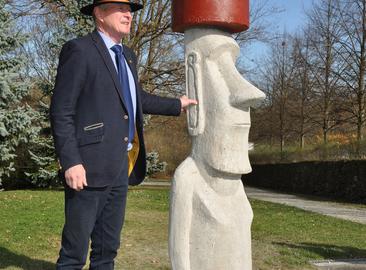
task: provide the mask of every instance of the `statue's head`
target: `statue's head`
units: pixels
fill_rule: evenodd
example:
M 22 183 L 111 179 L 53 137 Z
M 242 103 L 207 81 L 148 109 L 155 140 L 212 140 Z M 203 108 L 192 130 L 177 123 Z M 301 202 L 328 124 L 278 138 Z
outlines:
M 251 171 L 248 155 L 248 137 L 250 126 L 250 107 L 256 105 L 265 98 L 264 93 L 244 79 L 238 71 L 235 65 L 239 50 L 238 45 L 230 35 L 222 31 L 211 29 L 190 29 L 185 32 L 186 48 L 186 60 L 187 90 L 189 97 L 197 99 L 199 104 L 190 108 L 188 114 L 188 124 L 189 132 L 193 137 L 193 145 L 192 156 L 218 171 L 234 174 L 244 174 Z

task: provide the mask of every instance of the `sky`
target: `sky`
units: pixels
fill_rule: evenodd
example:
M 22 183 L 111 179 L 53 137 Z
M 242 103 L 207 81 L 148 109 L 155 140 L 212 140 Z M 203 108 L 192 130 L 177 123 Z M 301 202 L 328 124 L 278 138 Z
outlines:
M 268 5 L 276 7 L 282 11 L 278 14 L 272 15 L 274 16 L 268 20 L 274 25 L 273 31 L 279 33 L 287 32 L 292 33 L 296 32 L 298 30 L 303 26 L 306 19 L 305 15 L 305 11 L 310 9 L 313 3 L 320 0 L 268 0 Z M 244 62 L 251 67 L 252 65 L 252 59 L 254 63 L 259 59 L 268 53 L 268 46 L 260 43 L 254 43 L 249 46 L 245 52 L 241 52 L 246 55 L 243 58 Z M 265 1 L 263 0 L 251 0 L 250 4 L 254 5 L 256 1 Z
M 279 30 L 285 29 L 289 32 L 292 32 L 303 25 L 305 18 L 305 11 L 312 7 L 313 0 L 269 0 L 269 3 L 283 9 L 282 13 L 274 17 L 278 22 Z M 251 0 L 254 2 L 257 0 Z

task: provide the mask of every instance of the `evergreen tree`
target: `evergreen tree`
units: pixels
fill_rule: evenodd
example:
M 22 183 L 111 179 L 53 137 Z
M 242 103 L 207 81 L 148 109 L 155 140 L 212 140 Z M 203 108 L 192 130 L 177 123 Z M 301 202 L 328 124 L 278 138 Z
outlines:
M 0 0 L 0 186 L 4 179 L 14 176 L 16 162 L 18 157 L 19 149 L 38 136 L 39 128 L 32 124 L 34 120 L 38 117 L 38 113 L 29 106 L 24 100 L 27 95 L 29 90 L 27 81 L 20 75 L 25 63 L 25 58 L 20 55 L 19 50 L 21 46 L 26 40 L 25 36 L 21 33 L 15 31 L 15 23 L 9 7 L 9 0 Z
M 38 122 L 40 130 L 39 136 L 35 137 L 29 145 L 28 150 L 29 156 L 27 169 L 25 174 L 31 181 L 35 185 L 39 187 L 46 187 L 57 184 L 59 179 L 57 178 L 58 174 L 59 165 L 57 161 L 54 149 L 53 142 L 50 130 L 49 117 L 48 118 L 49 106 L 41 101 L 37 109 L 39 115 L 38 118 Z
M 73 38 L 85 35 L 91 31 L 94 27 L 93 19 L 82 15 L 79 11 L 80 7 L 88 3 L 88 0 L 76 1 L 43 0 L 39 1 L 42 5 L 45 12 L 53 14 L 54 26 L 47 25 L 43 21 L 45 29 L 40 31 L 47 31 L 50 38 L 41 50 L 49 50 L 52 57 L 47 64 L 50 68 L 51 75 L 49 74 L 52 79 L 48 81 L 36 79 L 35 83 L 37 88 L 42 92 L 44 96 L 50 96 L 54 87 L 54 78 L 56 75 L 57 61 L 59 53 L 63 44 L 67 41 Z M 59 179 L 57 178 L 59 166 L 54 149 L 52 137 L 50 130 L 49 115 L 49 105 L 41 101 L 37 109 L 39 116 L 40 135 L 33 140 L 29 147 L 28 151 L 30 155 L 26 176 L 30 178 L 31 182 L 36 186 L 45 187 L 52 185 L 57 184 Z

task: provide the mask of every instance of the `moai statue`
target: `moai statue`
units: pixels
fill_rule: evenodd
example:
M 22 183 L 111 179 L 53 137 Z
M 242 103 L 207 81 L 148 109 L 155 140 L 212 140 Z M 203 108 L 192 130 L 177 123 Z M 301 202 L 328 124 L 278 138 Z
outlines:
M 198 105 L 190 108 L 188 112 L 188 128 L 193 141 L 191 155 L 177 168 L 172 183 L 170 209 L 169 240 L 169 254 L 173 270 L 252 270 L 251 249 L 251 234 L 250 230 L 253 214 L 241 181 L 241 175 L 251 171 L 248 155 L 248 136 L 250 125 L 250 107 L 264 99 L 264 93 L 259 90 L 244 79 L 234 65 L 239 53 L 239 47 L 230 34 L 245 29 L 249 26 L 242 14 L 248 14 L 248 0 L 226 0 L 224 5 L 222 1 L 194 0 L 175 0 L 173 4 L 173 30 L 185 33 L 186 90 L 189 97 L 198 100 Z

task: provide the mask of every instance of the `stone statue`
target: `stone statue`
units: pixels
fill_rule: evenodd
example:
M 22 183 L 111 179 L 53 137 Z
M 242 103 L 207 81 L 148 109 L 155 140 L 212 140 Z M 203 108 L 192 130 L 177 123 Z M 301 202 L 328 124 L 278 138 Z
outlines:
M 170 212 L 169 237 L 169 253 L 173 270 L 252 270 L 251 251 L 251 237 L 250 228 L 253 215 L 251 207 L 245 193 L 241 179 L 241 175 L 251 171 L 248 155 L 248 136 L 250 125 L 250 107 L 264 99 L 264 93 L 259 90 L 243 78 L 236 68 L 235 64 L 239 51 L 239 47 L 229 33 L 213 28 L 192 28 L 185 31 L 186 77 L 187 81 L 186 88 L 189 97 L 198 100 L 198 105 L 189 109 L 188 114 L 188 128 L 193 141 L 191 155 L 177 168 L 172 182 Z
M 248 136 L 250 125 L 250 107 L 264 99 L 264 94 L 243 78 L 234 65 L 239 53 L 239 47 L 230 34 L 248 29 L 249 25 L 249 0 L 227 0 L 223 1 L 201 0 L 172 0 L 172 31 L 184 32 L 185 44 L 186 90 L 188 97 L 198 101 L 198 105 L 188 109 L 188 128 L 193 142 L 191 154 L 177 169 L 172 182 L 169 227 L 169 253 L 173 270 L 252 270 L 251 249 L 251 234 L 250 230 L 253 214 L 241 180 L 241 175 L 251 172 L 248 156 Z

